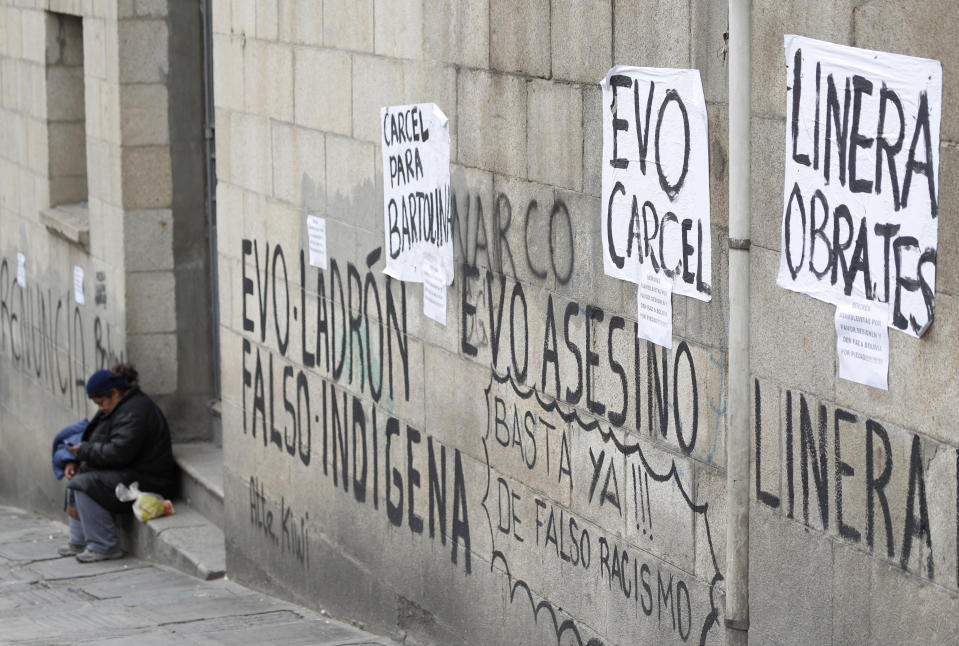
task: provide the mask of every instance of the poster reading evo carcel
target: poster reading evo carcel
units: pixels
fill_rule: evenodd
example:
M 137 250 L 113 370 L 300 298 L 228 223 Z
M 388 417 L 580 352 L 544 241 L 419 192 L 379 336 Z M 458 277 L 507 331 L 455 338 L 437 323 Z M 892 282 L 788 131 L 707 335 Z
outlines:
M 837 305 L 854 298 L 886 305 L 889 325 L 918 338 L 934 319 L 937 249 L 938 183 L 942 70 L 938 61 L 843 46 L 786 34 L 786 111 L 785 182 L 780 263 L 777 284 Z
M 385 247 L 387 251 L 385 273 L 402 281 L 424 282 L 424 260 L 428 255 L 442 274 L 443 285 L 451 284 L 454 277 L 450 177 L 450 141 L 448 119 L 434 103 L 381 108 Z
M 646 68 L 615 66 L 602 81 L 603 139 L 601 223 L 604 269 L 607 275 L 639 284 L 642 272 L 655 274 L 672 284 L 672 292 L 706 301 L 711 299 L 711 264 L 707 113 L 699 72 L 694 70 Z

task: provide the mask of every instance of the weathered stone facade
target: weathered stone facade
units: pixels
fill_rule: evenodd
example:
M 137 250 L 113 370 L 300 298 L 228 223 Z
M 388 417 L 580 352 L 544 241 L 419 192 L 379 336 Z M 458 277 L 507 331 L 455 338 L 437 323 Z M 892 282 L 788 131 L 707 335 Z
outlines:
M 443 643 L 722 642 L 725 553 L 726 329 L 726 8 L 724 2 L 327 2 L 223 2 L 214 14 L 221 151 L 220 180 L 223 360 L 230 564 L 234 574 L 324 604 L 367 622 Z M 908 33 L 895 30 L 897 3 L 823 3 L 819 6 L 756 2 L 754 8 L 752 359 L 756 456 L 752 524 L 752 634 L 760 643 L 893 643 L 914 634 L 918 642 L 956 639 L 956 437 L 948 425 L 956 372 L 948 340 L 954 304 L 946 259 L 939 275 L 937 323 L 921 342 L 894 332 L 888 394 L 837 379 L 831 307 L 777 287 L 784 124 L 783 33 L 792 33 L 940 59 L 944 64 L 941 255 L 950 257 L 954 121 L 952 53 L 943 48 L 954 9 L 941 3 L 910 13 Z M 700 69 L 709 110 L 713 302 L 674 298 L 674 349 L 669 353 L 635 338 L 635 290 L 603 274 L 600 237 L 600 79 L 613 63 Z M 379 107 L 433 101 L 450 116 L 457 268 L 444 328 L 422 317 L 421 288 L 383 277 Z M 323 273 L 305 263 L 306 213 L 327 217 L 331 267 Z M 917 36 L 928 29 L 944 32 L 935 43 Z M 898 603 L 894 633 L 885 616 Z M 874 489 L 889 467 L 886 489 Z
M 220 0 L 212 3 L 217 140 L 218 264 L 227 553 L 230 576 L 422 644 L 723 643 L 726 510 L 727 364 L 727 10 L 723 0 L 529 0 Z M 959 439 L 953 427 L 959 366 L 953 331 L 959 316 L 955 253 L 959 119 L 956 40 L 959 8 L 948 2 L 753 0 L 751 338 L 753 466 L 750 571 L 750 634 L 755 644 L 959 642 Z M 892 330 L 888 393 L 838 379 L 832 306 L 777 287 L 783 195 L 785 112 L 784 33 L 941 60 L 943 83 L 936 322 L 920 340 Z M 604 275 L 600 240 L 602 111 L 598 81 L 613 64 L 700 69 L 708 109 L 713 299 L 673 298 L 673 350 L 636 340 L 636 286 Z M 449 289 L 446 327 L 423 317 L 422 286 L 385 277 L 379 109 L 413 102 L 435 102 L 450 119 L 456 279 Z M 74 248 L 48 235 L 30 216 L 45 205 L 46 160 L 28 144 L 32 85 L 6 81 L 42 64 L 19 40 L 34 18 L 20 3 L 5 9 L 22 21 L 0 44 L 4 92 L 3 249 L 9 267 L 19 245 L 61 245 L 56 276 L 73 265 Z M 122 159 L 123 75 L 114 69 L 114 113 L 87 105 L 88 151 L 104 136 L 117 172 L 90 184 L 101 213 L 162 208 L 162 201 L 128 202 L 159 187 L 127 182 Z M 10 429 L 43 427 L 28 416 L 44 399 L 18 345 L 0 345 L 4 374 L 0 426 L 3 455 L 44 455 L 45 441 Z M 92 221 L 89 277 L 102 265 L 110 276 L 110 320 L 129 348 L 143 325 L 170 325 L 168 309 L 134 310 L 129 301 L 135 268 L 105 262 L 130 245 L 100 239 Z M 327 217 L 330 269 L 321 272 L 307 263 L 307 214 Z M 164 134 L 128 114 L 145 131 L 129 145 L 155 155 Z M 4 303 L 19 303 L 10 268 L 0 282 Z M 131 68 L 152 88 L 155 65 Z M 90 132 L 91 114 L 117 123 Z M 5 463 L 4 485 L 23 476 Z M 20 343 L 10 313 L 0 323 Z M 155 282 L 143 286 L 150 295 L 169 292 Z M 65 398 L 57 420 L 71 418 Z
M 43 0 L 0 2 L 0 246 L 0 442 L 3 457 L 0 484 L 4 498 L 50 511 L 62 509 L 62 489 L 49 470 L 50 441 L 58 428 L 92 413 L 82 384 L 91 372 L 126 358 L 139 366 L 142 386 L 163 404 L 180 440 L 209 436 L 212 422 L 206 406 L 213 395 L 208 231 L 203 191 L 201 45 L 197 7 L 164 2 Z M 15 284 L 18 253 L 26 257 L 26 287 Z M 83 270 L 83 304 L 74 296 L 74 266 Z

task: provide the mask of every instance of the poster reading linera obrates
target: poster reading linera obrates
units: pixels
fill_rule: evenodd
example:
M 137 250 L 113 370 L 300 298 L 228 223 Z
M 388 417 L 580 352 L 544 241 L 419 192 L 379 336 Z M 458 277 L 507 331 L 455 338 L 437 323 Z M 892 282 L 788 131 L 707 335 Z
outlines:
M 919 337 L 934 319 L 937 250 L 938 182 L 942 69 L 938 61 L 837 45 L 790 34 L 785 37 L 786 71 L 785 178 L 780 263 L 777 284 L 838 305 L 853 298 L 886 305 L 889 326 Z

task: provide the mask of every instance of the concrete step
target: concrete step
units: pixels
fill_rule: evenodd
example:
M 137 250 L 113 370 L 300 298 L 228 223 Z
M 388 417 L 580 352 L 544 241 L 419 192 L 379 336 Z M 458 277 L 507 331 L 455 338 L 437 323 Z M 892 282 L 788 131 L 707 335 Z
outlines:
M 182 500 L 173 500 L 175 514 L 140 523 L 130 512 L 118 516 L 117 522 L 122 545 L 124 550 L 140 558 L 172 567 L 203 580 L 219 578 L 225 575 L 225 551 L 223 531 Z
M 180 497 L 191 507 L 202 514 L 211 522 L 222 529 L 223 525 L 223 467 L 222 448 L 210 442 L 179 443 L 173 445 L 174 456 L 181 468 L 181 486 Z
M 175 514 L 141 523 L 130 513 L 121 514 L 117 520 L 122 545 L 126 551 L 138 557 L 175 568 L 204 580 L 219 578 L 225 575 L 225 552 L 223 526 L 223 487 L 222 448 L 211 443 L 198 442 L 173 445 L 174 456 L 181 468 L 181 496 L 173 502 Z

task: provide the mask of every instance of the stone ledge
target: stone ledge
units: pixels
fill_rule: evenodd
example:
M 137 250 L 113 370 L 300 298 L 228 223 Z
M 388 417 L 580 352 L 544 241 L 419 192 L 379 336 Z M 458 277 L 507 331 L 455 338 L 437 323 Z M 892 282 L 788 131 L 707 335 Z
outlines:
M 39 214 L 41 223 L 51 232 L 79 246 L 88 252 L 90 248 L 89 237 L 90 226 L 89 221 L 89 209 L 87 203 L 60 205 L 40 210 Z
M 130 512 L 115 516 L 123 549 L 139 558 L 170 566 L 200 579 L 207 580 L 224 577 L 226 571 L 224 537 L 222 530 L 181 500 L 173 500 L 174 514 L 141 523 Z
M 210 522 L 219 527 L 223 528 L 223 502 L 224 498 L 223 479 L 223 449 L 210 442 L 196 442 L 194 443 L 177 443 L 173 445 L 174 456 L 181 469 L 181 486 L 180 497 L 194 509 L 204 515 Z
M 200 579 L 215 579 L 225 575 L 226 565 L 223 526 L 223 499 L 222 448 L 207 442 L 173 444 L 174 456 L 181 470 L 181 495 L 173 500 L 174 514 L 141 523 L 130 512 L 116 515 L 122 545 L 125 550 L 140 558 L 170 566 Z

